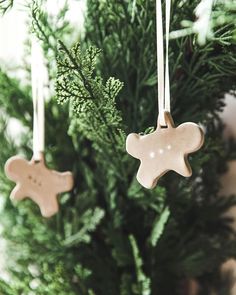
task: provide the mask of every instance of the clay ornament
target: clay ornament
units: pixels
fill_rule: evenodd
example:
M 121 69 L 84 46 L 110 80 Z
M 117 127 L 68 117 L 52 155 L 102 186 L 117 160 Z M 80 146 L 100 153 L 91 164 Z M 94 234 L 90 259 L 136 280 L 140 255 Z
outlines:
M 137 175 L 137 179 L 141 185 L 146 188 L 150 189 L 155 187 L 160 177 L 170 170 L 172 170 L 183 176 L 187 177 L 191 176 L 192 171 L 187 158 L 187 155 L 200 149 L 204 141 L 204 134 L 202 128 L 198 125 L 194 123 L 184 123 L 175 128 L 171 115 L 167 112 L 165 112 L 165 116 L 166 126 L 164 127 L 160 126 L 159 119 L 157 128 L 153 133 L 142 136 L 134 133 L 129 135 L 126 142 L 126 149 L 129 154 L 135 158 L 139 159 L 141 163 Z
M 57 195 L 63 192 L 70 191 L 73 187 L 73 177 L 71 172 L 65 172 L 61 173 L 54 170 L 49 170 L 45 165 L 43 153 L 39 161 L 35 161 L 32 157 L 32 161 L 28 161 L 18 156 L 13 156 L 6 162 L 5 167 L 5 172 L 8 178 L 16 183 L 16 185 L 12 192 L 10 196 L 12 200 L 17 200 L 17 201 L 25 199 L 27 197 L 31 198 L 40 208 L 41 214 L 45 217 L 50 217 L 58 212 L 59 208 L 57 199 Z

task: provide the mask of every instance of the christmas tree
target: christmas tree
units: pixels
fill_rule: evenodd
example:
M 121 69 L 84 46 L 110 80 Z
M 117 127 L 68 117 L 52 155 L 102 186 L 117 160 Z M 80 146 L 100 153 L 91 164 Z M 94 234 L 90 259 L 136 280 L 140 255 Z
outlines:
M 156 125 L 157 101 L 155 1 L 103 0 L 88 0 L 83 33 L 64 19 L 69 7 L 66 2 L 55 17 L 48 15 L 44 0 L 32 3 L 28 9 L 32 23 L 28 26 L 42 43 L 49 73 L 51 98 L 46 102 L 46 159 L 49 166 L 61 171 L 73 170 L 75 185 L 73 191 L 60 196 L 60 212 L 49 220 L 41 217 L 38 206 L 29 200 L 13 205 L 8 196 L 15 185 L 5 177 L 3 165 L 10 156 L 20 154 L 30 159 L 32 155 L 32 123 L 33 117 L 30 81 L 30 65 L 26 61 L 24 69 L 29 83 L 24 85 L 20 79 L 14 78 L 4 69 L 0 69 L 0 88 L 1 116 L 0 121 L 1 197 L 3 204 L 0 220 L 3 229 L 1 234 L 6 241 L 7 270 L 10 280 L 0 280 L 0 294 L 9 295 L 23 294 L 118 295 L 169 295 L 186 294 L 186 281 L 190 278 L 197 280 L 200 286 L 199 294 L 210 294 L 212 289 L 219 294 L 229 294 L 229 282 L 225 278 L 221 280 L 220 267 L 229 257 L 236 257 L 236 243 L 229 219 L 223 215 L 236 201 L 233 195 L 223 198 L 218 193 L 220 188 L 219 177 L 226 169 L 227 160 L 235 158 L 235 143 L 222 140 L 223 125 L 218 114 L 224 107 L 224 95 L 236 90 L 235 1 L 194 0 L 190 1 L 172 1 L 170 53 L 171 102 L 173 115 L 176 125 L 188 121 L 201 123 L 205 130 L 206 138 L 204 147 L 190 158 L 194 176 L 186 179 L 173 172 L 167 173 L 153 190 L 143 189 L 136 179 L 138 162 L 125 152 L 125 136 L 131 132 L 151 133 Z M 24 131 L 17 142 L 10 136 L 7 126 L 10 118 L 15 118 L 23 125 Z M 15 1 L 0 1 L 2 12 L 6 13 Z M 26 41 L 26 53 L 30 51 L 30 44 Z M 76 41 L 70 38 L 77 31 Z

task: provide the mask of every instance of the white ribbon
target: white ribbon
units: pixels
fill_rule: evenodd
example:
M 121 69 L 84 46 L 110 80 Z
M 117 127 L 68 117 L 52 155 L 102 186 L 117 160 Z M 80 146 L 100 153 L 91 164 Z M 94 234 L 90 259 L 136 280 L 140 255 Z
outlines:
M 159 121 L 161 126 L 166 126 L 166 123 L 164 113 L 166 112 L 170 112 L 170 96 L 169 73 L 169 58 L 168 56 L 169 40 L 170 14 L 171 10 L 171 0 L 166 0 L 166 8 L 165 12 L 166 22 L 166 50 L 165 54 L 166 56 L 165 67 L 164 64 L 164 60 L 163 29 L 162 7 L 161 0 L 156 0 L 156 20 L 157 42 L 157 63 L 158 69 L 157 67 L 158 81 L 158 99 L 159 117 Z
M 37 161 L 41 159 L 41 153 L 44 152 L 45 142 L 45 126 L 44 120 L 45 122 L 44 101 L 44 67 L 43 52 L 41 47 L 38 41 L 35 37 L 32 37 L 31 42 L 31 79 L 32 87 L 33 107 L 34 111 L 33 116 L 33 158 Z

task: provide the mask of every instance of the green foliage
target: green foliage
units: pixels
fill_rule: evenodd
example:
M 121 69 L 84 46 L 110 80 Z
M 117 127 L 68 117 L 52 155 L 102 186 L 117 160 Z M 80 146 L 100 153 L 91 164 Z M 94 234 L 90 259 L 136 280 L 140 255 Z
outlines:
M 100 52 L 97 48 L 90 46 L 82 56 L 79 43 L 69 51 L 60 40 L 60 50 L 62 54 L 58 59 L 58 72 L 56 90 L 59 103 L 64 103 L 70 101 L 70 105 L 72 110 L 71 115 L 70 133 L 75 133 L 75 128 L 89 140 L 92 142 L 95 149 L 102 152 L 107 158 L 113 155 L 115 149 L 119 161 L 119 156 L 123 149 L 125 136 L 122 130 L 122 120 L 119 112 L 116 107 L 115 99 L 123 85 L 120 81 L 110 77 L 104 84 L 101 76 L 94 76 L 94 72 L 97 58 Z M 112 165 L 116 163 L 109 163 Z
M 234 196 L 223 198 L 218 196 L 220 172 L 225 171 L 227 159 L 235 159 L 235 145 L 226 143 L 220 138 L 223 129 L 219 114 L 224 105 L 224 94 L 236 90 L 236 55 L 234 45 L 235 27 L 233 23 L 234 9 L 224 1 L 215 1 L 212 7 L 210 24 L 205 24 L 209 30 L 202 32 L 204 41 L 199 45 L 199 32 L 192 30 L 195 23 L 195 8 L 203 1 L 172 1 L 171 29 L 177 37 L 181 21 L 187 25 L 187 32 L 170 41 L 170 68 L 173 117 L 177 124 L 186 121 L 202 122 L 206 131 L 206 141 L 203 149 L 189 158 L 194 172 L 190 179 L 185 179 L 171 172 L 164 176 L 154 190 L 147 190 L 141 187 L 135 179 L 138 163 L 125 152 L 125 135 L 131 131 L 149 133 L 155 128 L 157 113 L 155 23 L 155 1 L 106 1 L 88 0 L 84 39 L 78 31 L 76 40 L 70 38 L 72 31 L 76 30 L 65 18 L 69 6 L 66 2 L 56 16 L 49 15 L 45 8 L 46 1 L 34 1 L 30 8 L 32 23 L 30 29 L 41 40 L 50 76 L 49 89 L 55 84 L 56 96 L 52 90 L 51 98 L 46 104 L 46 159 L 49 166 L 61 170 L 72 169 L 75 179 L 74 190 L 60 197 L 60 212 L 48 221 L 39 216 L 39 208 L 29 200 L 13 206 L 8 197 L 14 185 L 5 178 L 4 171 L 0 170 L 2 210 L 0 219 L 3 230 L 2 236 L 6 241 L 7 268 L 11 284 L 4 280 L 0 281 L 0 294 L 8 295 L 25 294 L 116 295 L 147 294 L 176 295 L 183 294 L 182 281 L 190 276 L 198 279 L 207 293 L 213 287 L 217 290 L 220 265 L 229 257 L 236 257 L 235 242 L 230 220 L 222 215 L 231 207 L 236 205 Z M 12 154 L 19 153 L 30 159 L 32 152 L 32 105 L 29 81 L 26 86 L 1 68 L 0 73 L 0 111 L 3 115 L 0 120 L 0 157 L 2 165 Z M 15 142 L 8 132 L 8 123 L 13 116 L 24 126 L 19 142 Z M 224 18 L 225 26 L 221 26 L 216 20 Z M 29 64 L 24 69 L 29 75 Z
M 184 28 L 171 33 L 171 38 L 182 37 L 190 34 L 194 34 L 197 38 L 198 44 L 205 45 L 207 40 L 215 39 L 219 41 L 223 45 L 229 45 L 233 42 L 235 43 L 236 39 L 235 30 L 236 5 L 235 1 L 219 0 L 216 1 L 210 0 L 207 1 L 203 0 L 198 3 L 195 9 L 195 14 L 198 20 L 183 20 L 181 23 Z M 217 36 L 221 30 L 225 32 L 218 38 Z
M 168 220 L 170 213 L 169 208 L 168 210 L 168 206 L 167 208 L 165 208 L 161 214 L 161 215 L 158 216 L 153 225 L 153 227 L 150 238 L 150 241 L 153 247 L 155 247 L 162 234 L 165 227 L 165 225 Z
M 151 294 L 150 283 L 150 279 L 145 276 L 147 275 L 144 274 L 142 269 L 143 263 L 141 256 L 139 252 L 137 244 L 135 239 L 134 236 L 130 235 L 129 237 L 133 252 L 134 259 L 135 261 L 136 271 L 137 281 L 137 285 L 135 286 L 133 286 L 133 292 L 134 294 L 149 295 Z
M 95 230 L 100 221 L 104 216 L 104 211 L 98 208 L 97 208 L 93 211 L 89 209 L 81 216 L 81 220 L 83 223 L 83 225 L 78 232 L 65 238 L 65 241 L 62 243 L 66 246 L 70 246 L 78 244 L 84 242 L 84 243 L 88 243 L 91 241 L 91 237 L 88 232 L 91 232 Z
M 35 34 L 40 41 L 41 39 L 41 46 L 43 47 L 50 79 L 51 83 L 55 77 L 56 73 L 56 59 L 58 52 L 58 40 L 63 37 L 70 45 L 73 41 L 72 35 L 74 31 L 66 16 L 68 12 L 69 8 L 68 1 L 64 1 L 63 5 L 61 5 L 57 15 L 48 12 L 46 7 L 47 1 L 43 0 L 34 0 L 31 2 L 29 2 L 29 7 L 30 17 L 32 20 L 31 24 L 29 27 L 29 33 Z M 53 82 L 52 87 L 53 89 Z
M 1 0 L 0 3 L 0 12 L 3 14 L 9 9 L 13 6 L 14 2 L 14 0 Z

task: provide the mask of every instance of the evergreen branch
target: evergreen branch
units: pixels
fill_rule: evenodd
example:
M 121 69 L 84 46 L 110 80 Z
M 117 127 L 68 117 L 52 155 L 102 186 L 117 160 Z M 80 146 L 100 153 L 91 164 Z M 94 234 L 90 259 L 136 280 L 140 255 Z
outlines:
M 74 68 L 69 69 L 71 70 L 75 69 L 74 70 L 78 71 L 79 74 L 82 80 L 83 84 L 85 88 L 88 92 L 89 93 L 91 98 L 96 102 L 95 97 L 91 86 L 87 79 L 85 77 L 81 68 L 78 64 L 76 60 L 73 56 L 69 51 L 62 41 L 61 40 L 57 41 L 59 42 L 61 48 L 67 55 L 72 63 L 74 67 Z M 75 53 L 78 54 L 78 48 L 79 44 L 78 43 L 76 50 L 75 48 Z M 96 50 L 95 56 L 99 54 L 100 50 Z M 91 68 L 92 68 L 92 62 L 91 65 L 88 66 Z
M 153 247 L 154 247 L 157 245 L 158 241 L 160 238 L 164 230 L 166 224 L 169 218 L 170 214 L 169 208 L 167 206 L 163 211 L 160 216 L 158 216 L 154 222 L 153 227 L 150 238 L 150 242 Z
M 150 285 L 151 281 L 150 280 L 144 273 L 142 269 L 143 263 L 141 256 L 139 252 L 138 246 L 136 241 L 133 235 L 130 235 L 129 238 L 133 253 L 134 261 L 135 263 L 136 273 L 138 285 L 136 292 L 141 295 L 150 295 L 151 293 Z
M 76 233 L 72 235 L 71 235 L 62 242 L 63 246 L 70 247 L 77 244 L 82 243 L 89 243 L 91 240 L 90 233 L 94 231 L 99 224 L 103 218 L 105 214 L 103 210 L 99 208 L 95 208 L 94 210 L 90 209 L 87 210 L 80 218 L 81 223 L 83 223 L 83 225 L 80 230 Z
M 5 14 L 7 11 L 8 10 L 13 7 L 14 3 L 14 0 L 0 0 L 0 12 L 3 14 Z
M 119 171 L 115 172 L 121 177 L 125 179 L 125 170 L 123 166 L 122 158 L 120 158 L 120 152 L 123 148 L 124 142 L 124 134 L 120 131 L 122 128 L 120 115 L 115 106 L 115 99 L 124 84 L 113 78 L 109 78 L 104 86 L 101 77 L 97 75 L 93 77 L 97 57 L 100 53 L 100 50 L 91 46 L 87 49 L 84 55 L 80 52 L 80 45 L 76 44 L 71 50 L 67 49 L 63 42 L 59 40 L 60 50 L 66 55 L 63 59 L 59 56 L 57 60 L 58 70 L 58 74 L 56 86 L 58 101 L 61 103 L 68 101 L 69 95 L 72 103 L 74 112 L 78 116 L 74 119 L 80 121 L 80 130 L 93 142 L 94 146 L 100 150 L 107 159 L 111 150 L 116 152 L 121 173 Z M 72 89 L 78 89 L 77 96 Z M 103 144 L 103 149 L 100 148 Z
M 1 294 L 8 295 L 15 295 L 15 287 L 13 286 L 11 286 L 2 280 L 0 278 L 0 290 Z
M 31 99 L 29 95 L 29 88 L 22 89 L 19 84 L 19 80 L 11 78 L 0 68 L 0 88 L 1 90 L 0 95 L 1 109 L 3 109 L 5 113 L 12 117 L 19 119 L 23 124 L 27 126 L 31 126 L 32 120 L 32 108 Z M 23 119 L 22 117 L 23 114 Z
M 49 48 L 53 49 L 55 52 L 55 48 L 52 45 L 49 39 L 49 37 L 46 33 L 46 31 L 41 24 L 47 22 L 47 19 L 45 13 L 42 12 L 39 8 L 37 1 L 34 0 L 33 3 L 31 11 L 32 15 L 32 24 L 34 32 L 36 32 L 39 39 L 43 41 L 47 44 Z M 49 27 L 49 25 L 46 26 Z
M 170 37 L 171 39 L 183 37 L 188 35 L 195 34 L 197 38 L 198 44 L 203 45 L 207 44 L 207 40 L 214 40 L 218 29 L 227 26 L 234 27 L 234 22 L 236 14 L 236 4 L 233 2 L 221 0 L 217 1 L 209 0 L 201 0 L 197 5 L 194 11 L 196 16 L 195 21 L 183 20 L 182 23 L 185 28 L 175 31 L 171 32 Z M 232 40 L 235 38 L 232 29 L 227 32 L 231 35 L 228 37 Z M 223 43 L 230 45 L 230 42 L 225 42 L 222 35 L 218 40 Z M 222 17 L 222 12 L 224 12 L 224 17 Z
M 72 28 L 70 24 L 66 19 L 65 16 L 69 9 L 67 0 L 62 7 L 55 16 L 49 15 L 42 0 L 33 0 L 32 4 L 30 4 L 30 9 L 32 21 L 31 30 L 36 35 L 38 39 L 42 41 L 42 47 L 43 47 L 47 62 L 47 66 L 49 73 L 49 78 L 51 79 L 55 78 L 55 60 L 57 56 L 58 52 L 58 47 L 57 45 L 58 39 L 64 38 L 68 35 L 71 35 Z

